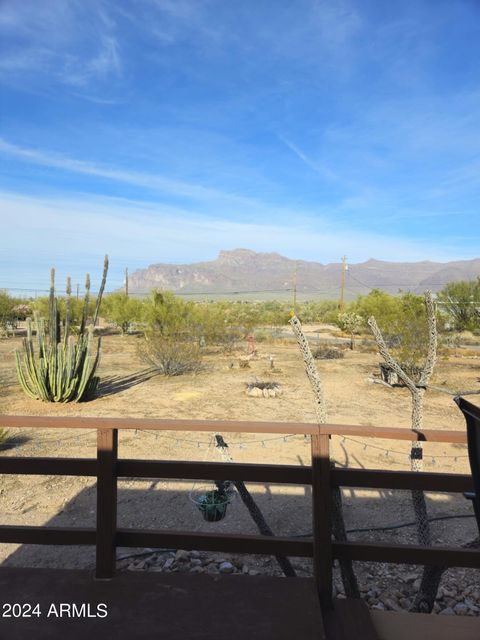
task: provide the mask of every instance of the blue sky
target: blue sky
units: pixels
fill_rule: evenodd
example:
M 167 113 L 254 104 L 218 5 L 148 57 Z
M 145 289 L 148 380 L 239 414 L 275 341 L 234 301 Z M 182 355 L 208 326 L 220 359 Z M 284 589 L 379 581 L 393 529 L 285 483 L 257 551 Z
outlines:
M 0 287 L 39 287 L 47 285 L 50 265 L 56 265 L 61 279 L 69 272 L 77 282 L 87 269 L 98 280 L 104 252 L 111 257 L 110 288 L 121 284 L 122 272 L 157 262 L 187 263 L 215 258 L 219 250 L 243 247 L 326 263 L 337 262 L 344 253 L 351 263 L 373 258 L 399 261 L 468 259 L 479 256 L 480 134 L 480 4 L 473 0 L 401 1 L 244 0 L 236 3 L 219 0 L 3 0 L 0 4 L 1 161 L 0 210 Z

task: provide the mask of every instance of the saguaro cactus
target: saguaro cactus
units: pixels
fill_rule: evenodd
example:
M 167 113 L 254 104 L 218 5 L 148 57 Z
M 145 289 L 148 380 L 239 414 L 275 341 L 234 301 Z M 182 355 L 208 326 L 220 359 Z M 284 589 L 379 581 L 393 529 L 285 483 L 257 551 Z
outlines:
M 15 352 L 18 379 L 23 390 L 29 397 L 49 402 L 65 402 L 85 400 L 92 397 L 96 390 L 99 379 L 95 374 L 99 362 L 101 339 L 98 339 L 96 353 L 93 353 L 93 331 L 97 320 L 108 271 L 108 256 L 105 256 L 102 280 L 92 321 L 88 325 L 88 309 L 90 294 L 90 276 L 86 275 L 86 290 L 84 298 L 82 318 L 77 339 L 71 333 L 71 280 L 67 278 L 65 319 L 63 327 L 63 337 L 57 298 L 55 294 L 55 269 L 51 269 L 51 280 L 49 302 L 49 318 L 47 328 L 44 319 L 35 313 L 34 318 L 38 348 L 38 358 L 35 352 L 31 317 L 27 319 L 27 335 L 23 342 L 23 350 Z

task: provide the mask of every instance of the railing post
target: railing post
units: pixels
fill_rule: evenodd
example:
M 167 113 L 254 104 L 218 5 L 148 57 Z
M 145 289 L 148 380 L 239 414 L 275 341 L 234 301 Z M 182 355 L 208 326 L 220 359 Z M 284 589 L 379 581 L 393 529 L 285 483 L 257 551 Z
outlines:
M 320 434 L 320 427 L 318 434 L 312 434 L 311 439 L 312 473 L 312 494 L 314 563 L 314 571 L 318 594 L 322 608 L 332 608 L 333 563 L 331 533 L 332 529 L 331 520 L 331 502 L 332 501 L 330 475 L 329 434 Z
M 117 473 L 116 468 L 118 449 L 118 429 L 97 429 L 97 517 L 96 540 L 96 579 L 111 579 L 115 571 L 116 557 L 116 545 L 115 540 L 116 536 L 117 498 Z

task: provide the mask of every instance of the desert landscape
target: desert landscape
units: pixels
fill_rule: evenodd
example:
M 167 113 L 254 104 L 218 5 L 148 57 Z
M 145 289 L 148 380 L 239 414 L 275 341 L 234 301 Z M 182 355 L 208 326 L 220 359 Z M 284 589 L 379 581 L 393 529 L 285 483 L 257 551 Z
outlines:
M 18 337 L 0 340 L 2 389 L 0 413 L 13 415 L 94 416 L 309 422 L 316 422 L 313 397 L 298 347 L 286 328 L 284 337 L 259 343 L 257 354 L 244 369 L 246 343 L 239 343 L 233 352 L 207 347 L 201 372 L 168 378 L 147 367 L 139 356 L 140 335 L 107 335 L 103 337 L 99 397 L 88 402 L 63 404 L 45 403 L 25 397 L 15 376 L 14 352 L 22 340 Z M 410 427 L 411 396 L 405 388 L 378 385 L 380 357 L 371 341 L 363 340 L 355 350 L 345 349 L 343 359 L 316 361 L 325 387 L 329 423 Z M 192 493 L 206 486 L 200 482 L 119 480 L 119 526 L 136 526 L 207 531 L 256 533 L 256 527 L 238 496 L 228 505 L 226 519 L 215 523 L 205 522 L 192 499 Z M 46 524 L 92 526 L 95 521 L 95 487 L 93 478 L 2 476 L 0 494 L 2 521 L 6 524 Z M 415 542 L 415 526 L 406 526 L 380 532 L 367 529 L 415 522 L 409 491 L 343 490 L 346 525 L 352 539 Z M 273 557 L 238 557 L 173 550 L 118 550 L 119 568 L 134 570 L 197 571 L 221 571 L 282 574 Z M 120 434 L 119 457 L 221 461 L 210 434 L 141 431 Z M 311 504 L 308 488 L 251 484 L 247 485 L 273 531 L 278 535 L 307 536 L 311 530 Z M 357 562 L 362 592 L 372 607 L 404 610 L 411 601 L 421 572 L 420 568 Z M 96 432 L 22 429 L 11 434 L 0 455 L 95 457 Z M 310 443 L 301 436 L 274 437 L 239 433 L 227 439 L 232 460 L 310 465 Z M 408 442 L 333 437 L 332 450 L 339 467 L 410 469 Z M 461 544 L 475 537 L 476 526 L 470 503 L 460 495 L 427 493 L 429 517 L 461 516 L 432 523 L 436 543 Z M 79 547 L 28 546 L 1 544 L 0 557 L 4 566 L 25 566 L 86 568 L 94 566 L 94 549 Z M 453 350 L 439 359 L 432 382 L 435 388 L 453 391 L 480 389 L 480 360 L 474 348 Z M 458 612 L 476 616 L 480 611 L 480 595 L 474 570 L 450 569 L 444 577 L 435 608 L 437 612 L 457 606 Z M 431 389 L 426 394 L 424 428 L 464 430 L 464 419 L 449 393 Z M 425 447 L 424 470 L 469 473 L 466 446 L 428 443 Z M 276 397 L 251 397 L 246 394 L 246 384 L 258 381 L 279 383 L 282 393 Z M 306 334 L 321 340 L 338 338 L 338 330 L 330 326 L 305 326 Z M 311 575 L 310 561 L 297 558 L 294 562 L 298 575 Z M 342 587 L 337 575 L 337 592 L 342 596 Z

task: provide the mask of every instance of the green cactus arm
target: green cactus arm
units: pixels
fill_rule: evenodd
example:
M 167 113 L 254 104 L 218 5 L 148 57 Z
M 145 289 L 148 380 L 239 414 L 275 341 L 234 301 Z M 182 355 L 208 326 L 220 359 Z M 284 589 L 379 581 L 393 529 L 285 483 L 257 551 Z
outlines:
M 103 294 L 106 282 L 108 272 L 109 262 L 108 255 L 105 255 L 104 260 L 104 264 L 101 285 L 98 293 L 95 310 L 93 318 L 93 325 L 95 328 L 97 321 L 99 312 Z
M 66 299 L 66 311 L 65 315 L 64 336 L 64 345 L 66 348 L 67 344 L 69 335 L 71 318 L 71 278 L 67 276 Z
M 87 272 L 86 276 L 85 291 L 82 318 L 81 322 L 80 331 L 80 335 L 83 335 L 85 332 L 88 316 L 88 307 L 90 295 L 90 276 Z
M 20 359 L 20 355 L 18 351 L 15 351 L 15 357 L 17 376 L 20 384 L 22 388 L 26 395 L 34 399 L 38 398 L 34 390 L 29 384 L 26 379 L 22 366 Z

